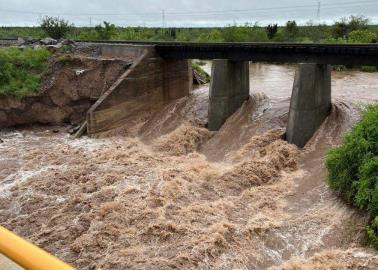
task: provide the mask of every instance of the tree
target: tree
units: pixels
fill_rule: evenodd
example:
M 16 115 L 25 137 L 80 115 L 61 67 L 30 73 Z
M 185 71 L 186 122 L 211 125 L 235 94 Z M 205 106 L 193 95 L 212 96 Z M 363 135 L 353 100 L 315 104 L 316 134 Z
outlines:
M 105 25 L 103 26 L 100 24 L 96 26 L 95 25 L 96 36 L 97 34 L 97 39 L 104 40 L 108 40 L 112 38 L 116 33 L 116 26 L 113 24 L 112 24 L 109 22 L 104 21 L 103 24 Z
M 351 33 L 351 31 L 362 30 L 366 30 L 368 25 L 369 21 L 370 20 L 363 16 L 353 16 L 353 15 L 349 17 L 349 29 L 348 29 Z
M 266 29 L 267 35 L 269 40 L 273 39 L 276 35 L 278 30 L 278 25 L 276 24 L 272 24 L 274 25 L 269 24 Z
M 42 19 L 41 28 L 45 31 L 47 35 L 55 39 L 58 39 L 66 37 L 73 27 L 73 24 L 71 24 L 67 21 L 62 18 L 56 17 L 51 17 L 47 16 Z
M 287 39 L 292 40 L 297 38 L 299 32 L 299 28 L 295 20 L 291 21 L 288 21 L 286 24 L 285 32 Z
M 170 31 L 170 35 L 173 40 L 175 40 L 177 38 L 176 29 L 177 28 L 171 28 Z
M 336 21 L 332 27 L 332 31 L 334 38 L 345 38 L 350 32 L 360 30 L 366 30 L 369 20 L 366 18 L 362 16 L 351 16 L 348 18 L 343 17 L 340 21 Z
M 203 33 L 198 37 L 197 41 L 200 42 L 222 42 L 224 41 L 222 35 L 222 34 L 219 30 L 215 29 L 214 29 L 207 33 Z

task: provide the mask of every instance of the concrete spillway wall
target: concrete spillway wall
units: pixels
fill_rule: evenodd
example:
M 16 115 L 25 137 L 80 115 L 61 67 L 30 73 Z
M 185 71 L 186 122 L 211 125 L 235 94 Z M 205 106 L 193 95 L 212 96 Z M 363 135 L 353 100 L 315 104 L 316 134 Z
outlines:
M 87 117 L 87 131 L 91 135 L 111 130 L 129 122 L 142 113 L 148 112 L 152 113 L 171 101 L 185 96 L 189 94 L 192 88 L 192 74 L 190 62 L 187 60 L 169 60 L 159 57 L 152 46 L 124 45 L 104 45 L 101 49 L 103 57 L 131 58 L 135 59 L 132 65 L 120 77 L 99 99 L 91 108 L 88 112 Z

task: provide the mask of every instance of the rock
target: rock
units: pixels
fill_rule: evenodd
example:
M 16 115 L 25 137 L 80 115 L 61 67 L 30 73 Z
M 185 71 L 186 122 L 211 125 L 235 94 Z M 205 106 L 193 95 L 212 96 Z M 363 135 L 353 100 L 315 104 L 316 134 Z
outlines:
M 78 76 L 84 73 L 86 70 L 82 69 L 77 69 L 79 70 L 75 70 L 76 77 L 77 76 Z
M 36 45 L 33 45 L 33 49 L 38 49 L 42 48 L 42 46 L 38 44 L 34 44 Z
M 58 43 L 57 40 L 53 39 L 54 38 L 46 37 L 48 38 L 41 39 L 40 42 L 44 45 L 56 45 Z
M 74 41 L 69 39 L 63 39 L 58 42 L 61 43 L 63 45 L 70 45 L 74 44 Z
M 25 44 L 27 45 L 31 45 L 37 43 L 37 44 L 41 43 L 39 41 L 39 39 L 36 39 L 29 37 L 28 36 L 25 40 Z
M 0 137 L 0 143 L 4 143 L 4 142 Z
M 47 45 L 46 47 L 49 51 L 54 52 L 55 52 L 61 49 L 62 47 L 62 45 L 61 44 L 58 44 L 54 45 Z
M 17 44 L 19 45 L 23 45 L 27 42 L 24 41 L 26 40 L 24 39 L 20 37 L 19 37 L 17 41 Z

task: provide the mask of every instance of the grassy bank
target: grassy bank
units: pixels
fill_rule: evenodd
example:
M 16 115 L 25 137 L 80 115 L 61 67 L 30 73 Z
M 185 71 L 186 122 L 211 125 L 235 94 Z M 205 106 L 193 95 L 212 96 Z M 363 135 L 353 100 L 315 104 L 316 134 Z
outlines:
M 47 63 L 50 53 L 45 49 L 32 49 L 30 48 L 22 49 L 10 47 L 11 48 L 0 48 L 0 95 L 12 95 L 20 98 L 35 94 L 38 90 L 41 80 L 41 76 L 46 70 L 48 65 Z
M 328 179 L 330 187 L 334 190 L 339 193 L 342 198 L 349 203 L 369 213 L 372 217 L 372 222 L 368 229 L 368 235 L 372 245 L 378 249 L 378 103 L 368 107 L 364 112 L 361 119 L 344 138 L 342 145 L 332 150 L 327 154 L 326 161 L 326 165 L 328 172 Z

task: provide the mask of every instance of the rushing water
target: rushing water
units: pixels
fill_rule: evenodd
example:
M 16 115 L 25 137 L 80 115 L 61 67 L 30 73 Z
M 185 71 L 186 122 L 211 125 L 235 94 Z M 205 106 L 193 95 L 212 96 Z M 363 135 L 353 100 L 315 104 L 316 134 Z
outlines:
M 0 136 L 4 141 L 0 146 L 0 223 L 35 242 L 80 269 L 93 269 L 98 266 L 104 269 L 267 269 L 272 266 L 281 269 L 378 269 L 378 253 L 366 247 L 363 230 L 368 218 L 344 204 L 327 188 L 324 155 L 329 148 L 340 142 L 340 136 L 358 119 L 361 105 L 378 100 L 378 78 L 376 74 L 352 71 L 332 73 L 333 109 L 331 115 L 304 149 L 300 150 L 279 139 L 286 125 L 295 66 L 288 65 L 250 64 L 251 98 L 227 121 L 219 132 L 211 133 L 205 129 L 208 103 L 208 85 L 196 89 L 191 96 L 170 104 L 149 121 L 142 123 L 136 133 L 108 138 L 71 140 L 65 133 L 65 127 L 59 127 L 60 133 L 53 133 L 52 128 L 38 127 L 0 132 Z

